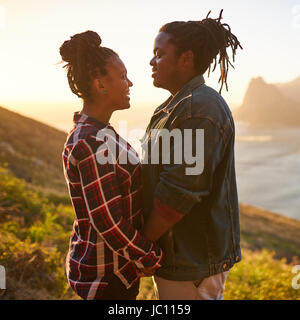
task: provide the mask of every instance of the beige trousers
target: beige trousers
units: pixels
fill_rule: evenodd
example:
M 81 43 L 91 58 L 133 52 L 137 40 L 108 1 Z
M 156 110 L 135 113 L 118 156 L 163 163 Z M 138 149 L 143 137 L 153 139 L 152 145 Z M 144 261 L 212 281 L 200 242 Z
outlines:
M 153 278 L 155 292 L 158 299 L 161 300 L 223 300 L 223 296 L 222 294 L 225 288 L 225 282 L 228 275 L 229 271 L 221 273 L 196 281 L 173 281 L 164 279 L 155 275 Z

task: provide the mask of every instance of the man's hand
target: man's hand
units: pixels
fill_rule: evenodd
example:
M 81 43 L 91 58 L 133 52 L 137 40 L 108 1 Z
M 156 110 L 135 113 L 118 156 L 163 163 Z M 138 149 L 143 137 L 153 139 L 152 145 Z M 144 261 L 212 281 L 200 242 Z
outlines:
M 149 277 L 155 274 L 156 269 L 155 268 L 151 268 L 149 267 L 147 268 L 137 269 L 137 275 L 141 277 Z

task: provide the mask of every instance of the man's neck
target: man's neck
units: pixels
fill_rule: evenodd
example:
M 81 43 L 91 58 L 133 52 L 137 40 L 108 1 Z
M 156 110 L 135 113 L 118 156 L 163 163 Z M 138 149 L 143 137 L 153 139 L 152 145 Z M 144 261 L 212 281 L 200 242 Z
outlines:
M 167 90 L 172 94 L 170 95 L 174 96 L 189 82 L 195 77 L 199 74 L 193 73 L 192 74 L 186 75 L 183 76 L 177 84 L 173 87 Z

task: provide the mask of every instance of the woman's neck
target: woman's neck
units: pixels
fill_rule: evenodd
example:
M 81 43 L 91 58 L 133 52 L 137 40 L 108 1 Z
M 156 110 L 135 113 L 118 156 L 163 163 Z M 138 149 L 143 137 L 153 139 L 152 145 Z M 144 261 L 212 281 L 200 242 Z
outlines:
M 83 113 L 93 118 L 94 118 L 103 123 L 108 124 L 111 117 L 113 111 L 107 106 L 104 105 L 98 102 L 90 102 L 84 101 L 83 104 L 83 109 L 82 107 L 81 113 Z

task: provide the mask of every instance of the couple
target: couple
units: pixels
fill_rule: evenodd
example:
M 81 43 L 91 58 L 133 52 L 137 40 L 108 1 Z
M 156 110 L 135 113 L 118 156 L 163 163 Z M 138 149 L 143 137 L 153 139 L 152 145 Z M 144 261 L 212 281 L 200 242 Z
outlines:
M 152 164 L 151 159 L 145 164 L 118 161 L 122 157 L 132 155 L 132 147 L 117 134 L 109 122 L 113 111 L 130 108 L 129 89 L 133 85 L 127 76 L 127 71 L 118 54 L 111 49 L 101 46 L 101 39 L 97 33 L 88 31 L 74 35 L 60 47 L 60 53 L 66 65 L 68 81 L 72 92 L 83 100 L 83 110 L 74 114 L 74 126 L 67 138 L 63 153 L 64 171 L 76 217 L 74 222 L 66 264 L 66 271 L 70 286 L 82 299 L 133 300 L 138 296 L 140 277 L 152 275 L 158 299 L 221 299 L 225 281 L 232 266 L 241 259 L 238 204 L 234 160 L 234 123 L 228 106 L 219 93 L 204 84 L 203 75 L 214 61 L 214 69 L 219 55 L 221 89 L 226 82 L 229 60 L 226 50 L 230 45 L 234 57 L 236 49 L 241 46 L 228 25 L 221 23 L 222 11 L 217 19 L 207 17 L 201 21 L 175 22 L 168 23 L 161 27 L 154 43 L 154 55 L 150 62 L 153 72 L 153 85 L 170 91 L 171 97 L 155 110 L 146 131 L 145 141 L 153 129 L 177 129 L 181 131 L 204 129 L 203 171 L 197 174 L 187 174 L 186 169 L 191 166 L 186 163 L 167 163 Z M 109 151 L 108 137 L 102 134 L 106 129 L 114 133 L 114 142 L 119 146 L 114 161 L 102 161 Z M 194 134 L 188 143 L 194 151 L 197 146 L 197 141 Z M 175 153 L 177 145 L 172 143 L 171 152 Z

